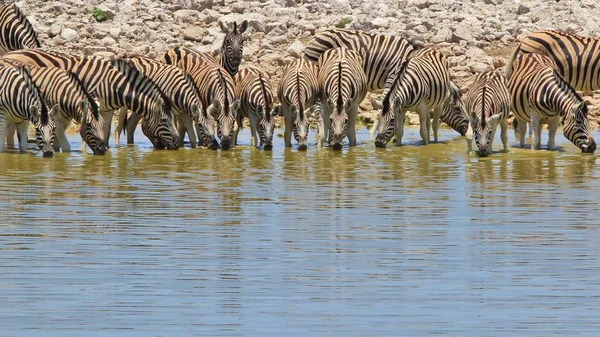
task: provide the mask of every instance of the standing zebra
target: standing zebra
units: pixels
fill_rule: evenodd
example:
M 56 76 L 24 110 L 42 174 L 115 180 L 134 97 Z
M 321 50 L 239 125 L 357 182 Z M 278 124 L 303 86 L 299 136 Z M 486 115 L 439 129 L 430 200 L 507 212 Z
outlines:
M 0 7 L 0 30 L 3 32 L 0 35 L 0 55 L 13 50 L 40 48 L 40 44 L 36 33 L 31 24 L 16 4 L 8 4 Z
M 322 145 L 324 140 L 329 141 L 333 149 L 341 149 L 343 140 L 347 135 L 350 146 L 356 146 L 356 131 L 355 126 L 359 105 L 367 94 L 367 82 L 365 74 L 361 65 L 362 61 L 358 53 L 344 48 L 336 48 L 329 50 L 322 54 L 318 61 L 318 82 L 320 86 L 320 99 L 322 103 L 322 125 L 320 129 L 319 144 Z
M 233 78 L 237 73 L 242 60 L 243 52 L 243 38 L 242 34 L 248 29 L 248 21 L 245 20 L 238 26 L 235 21 L 231 31 L 224 22 L 219 21 L 219 26 L 225 35 L 221 49 L 220 56 L 220 60 L 208 53 L 203 53 L 184 47 L 176 47 L 169 50 L 164 56 L 164 63 L 176 65 L 184 69 L 186 65 L 179 64 L 188 62 L 187 58 L 194 58 L 193 64 L 198 64 L 207 62 L 221 65 Z
M 537 54 L 524 54 L 516 57 L 512 65 L 513 69 L 509 81 L 508 86 L 511 96 L 511 107 L 514 114 L 519 123 L 520 145 L 524 146 L 526 126 L 528 121 L 531 121 L 534 137 L 532 149 L 539 149 L 541 141 L 541 123 L 549 124 L 549 135 L 548 146 L 550 150 L 554 149 L 556 132 L 559 122 L 559 118 L 563 119 L 565 137 L 578 147 L 585 153 L 593 153 L 596 148 L 595 141 L 591 136 L 587 114 L 587 106 L 575 89 L 568 84 L 557 71 L 553 70 L 553 63 L 551 59 Z
M 235 94 L 240 100 L 240 109 L 237 115 L 238 130 L 234 133 L 233 142 L 237 146 L 237 138 L 239 130 L 242 128 L 242 121 L 244 117 L 248 118 L 250 122 L 251 134 L 251 142 L 252 146 L 258 146 L 258 139 L 265 150 L 272 150 L 273 145 L 272 142 L 275 125 L 275 117 L 278 113 L 280 106 L 274 107 L 274 99 L 268 75 L 263 71 L 255 67 L 248 67 L 239 71 L 235 79 L 236 85 Z
M 508 119 L 510 111 L 510 101 L 506 78 L 498 70 L 494 70 L 478 74 L 466 95 L 465 102 L 465 109 L 470 117 L 471 127 L 474 133 L 474 139 L 478 150 L 477 155 L 485 157 L 492 152 L 492 147 L 496 128 L 500 123 L 501 131 L 501 138 L 503 145 L 504 151 L 507 151 L 507 137 Z M 472 144 L 468 141 L 469 152 Z
M 119 62 L 123 74 L 108 60 L 98 57 L 85 57 L 44 50 L 21 50 L 8 53 L 2 58 L 12 59 L 35 66 L 46 67 L 56 67 L 73 72 L 81 81 L 89 93 L 99 101 L 99 111 L 105 122 L 104 138 L 107 146 L 109 141 L 113 115 L 115 110 L 125 107 L 141 116 L 148 125 L 145 129 L 151 134 L 146 134 L 147 138 L 160 139 L 162 145 L 170 149 L 179 149 L 179 141 L 170 108 L 170 103 L 168 99 L 155 83 L 124 62 Z
M 202 113 L 198 115 L 204 122 L 198 120 L 196 125 L 207 130 L 212 130 L 215 120 L 217 125 L 217 136 L 221 141 L 221 149 L 228 150 L 232 143 L 232 139 L 237 114 L 240 107 L 240 100 L 235 98 L 235 86 L 233 78 L 220 66 L 212 64 L 206 64 L 198 66 L 190 63 L 190 69 L 183 69 L 188 73 L 195 83 L 198 88 L 203 109 Z M 211 148 L 215 149 L 217 145 L 213 135 L 212 144 Z
M 49 112 L 45 102 L 42 99 L 27 69 L 22 66 L 4 66 L 0 68 L 0 103 L 0 152 L 4 152 L 6 147 L 5 141 L 7 128 L 9 123 L 16 126 L 19 137 L 19 144 L 20 152 L 24 153 L 27 149 L 27 133 L 30 121 L 34 124 L 36 131 L 36 141 L 43 153 L 43 157 L 52 156 L 54 152 L 53 145 L 55 137 L 55 125 L 52 119 L 57 116 L 59 112 L 59 108 L 56 104 Z
M 96 101 L 89 95 L 77 77 L 70 72 L 57 68 L 48 68 L 23 65 L 28 71 L 43 100 L 52 105 L 58 105 L 61 113 L 55 118 L 56 130 L 56 139 L 53 150 L 58 151 L 62 148 L 63 152 L 69 152 L 71 148 L 65 132 L 73 120 L 80 125 L 80 137 L 85 141 L 95 154 L 106 154 L 106 145 L 104 141 L 104 121 L 100 115 Z M 1 63 L 7 65 L 20 65 L 18 61 L 1 59 Z M 10 131 L 8 136 L 14 139 Z
M 468 115 L 464 109 L 464 104 L 461 98 L 459 89 L 451 80 L 450 85 L 450 93 L 444 101 L 440 120 L 456 131 L 462 136 L 466 136 L 468 131 L 470 121 Z
M 320 56 L 326 51 L 333 48 L 344 47 L 357 53 L 362 57 L 361 64 L 367 79 L 367 86 L 369 91 L 383 89 L 387 79 L 391 74 L 406 58 L 413 48 L 409 41 L 401 37 L 367 33 L 362 31 L 338 29 L 332 29 L 320 33 L 314 36 L 308 43 L 305 50 L 305 58 L 310 61 L 317 62 Z
M 548 30 L 530 33 L 524 38 L 515 50 L 508 63 L 505 77 L 509 78 L 513 69 L 512 65 L 519 52 L 526 54 L 531 53 L 546 56 L 551 59 L 553 68 L 576 90 L 583 91 L 587 91 L 600 90 L 600 40 L 570 34 L 562 32 Z
M 192 122 L 192 118 L 199 113 L 201 109 L 200 96 L 199 92 L 192 79 L 180 68 L 147 58 L 143 57 L 132 57 L 126 60 L 145 76 L 151 79 L 168 98 L 170 100 L 173 113 L 180 121 L 179 139 L 183 141 L 185 134 L 187 130 L 192 149 L 196 147 L 196 138 Z M 140 118 L 139 114 L 133 113 L 127 122 L 127 133 L 128 143 L 133 143 L 135 130 Z M 124 126 L 127 115 L 127 108 L 124 107 L 119 110 L 119 118 L 115 133 L 115 142 L 119 144 L 119 135 Z
M 291 138 L 292 132 L 298 144 L 298 150 L 306 150 L 307 146 L 308 134 L 310 126 L 310 117 L 315 114 L 315 110 L 319 96 L 318 72 L 315 64 L 306 60 L 294 60 L 285 68 L 284 73 L 278 86 L 278 97 L 285 123 L 284 141 L 286 147 L 291 147 Z
M 429 144 L 431 123 L 429 111 L 433 109 L 433 125 L 434 141 L 438 142 L 438 135 L 439 121 L 443 107 L 443 101 L 451 94 L 451 85 L 446 57 L 442 54 L 430 48 L 423 48 L 413 51 L 410 55 L 396 70 L 394 74 L 389 77 L 382 95 L 382 102 L 372 102 L 379 110 L 376 124 L 377 132 L 375 143 L 376 147 L 385 147 L 395 133 L 397 134 L 397 145 L 401 145 L 405 115 L 406 111 L 415 109 L 419 113 L 420 127 L 420 134 L 425 145 Z

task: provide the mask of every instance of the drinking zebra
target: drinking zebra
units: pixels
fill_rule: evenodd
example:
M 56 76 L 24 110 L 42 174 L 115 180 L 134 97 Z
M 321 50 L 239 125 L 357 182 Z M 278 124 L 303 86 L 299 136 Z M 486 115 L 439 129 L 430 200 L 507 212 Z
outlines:
M 272 150 L 273 145 L 272 141 L 275 125 L 275 117 L 279 111 L 279 106 L 274 106 L 274 99 L 268 75 L 263 71 L 255 67 L 247 67 L 239 71 L 235 79 L 236 84 L 235 95 L 240 101 L 240 108 L 237 117 L 238 130 L 234 133 L 233 142 L 237 146 L 237 138 L 239 130 L 242 128 L 242 121 L 244 117 L 249 119 L 251 131 L 251 142 L 252 146 L 258 146 L 258 139 L 265 150 Z
M 531 120 L 534 138 L 532 149 L 539 149 L 541 142 L 541 123 L 548 124 L 549 134 L 548 146 L 550 150 L 554 149 L 556 131 L 561 117 L 564 125 L 563 130 L 565 137 L 578 147 L 585 153 L 593 153 L 597 147 L 589 129 L 588 110 L 586 104 L 572 86 L 554 69 L 552 59 L 536 54 L 523 54 L 515 57 L 512 66 L 512 70 L 508 85 L 511 97 L 511 108 L 518 122 L 518 130 L 520 134 L 520 146 L 524 146 L 526 128 L 527 122 Z
M 103 155 L 106 151 L 106 145 L 104 141 L 104 120 L 99 114 L 98 106 L 94 98 L 89 95 L 82 84 L 76 76 L 70 72 L 57 68 L 49 68 L 24 65 L 31 77 L 33 82 L 39 90 L 40 95 L 43 100 L 51 105 L 59 105 L 60 113 L 54 120 L 56 127 L 56 140 L 54 144 L 54 150 L 58 152 L 61 148 L 63 152 L 69 152 L 71 147 L 65 132 L 73 120 L 80 125 L 80 134 L 84 142 L 92 149 L 93 153 Z M 22 63 L 9 59 L 0 59 L 0 64 L 17 66 Z M 9 132 L 7 136 L 14 140 L 13 132 Z
M 413 46 L 406 39 L 396 36 L 390 36 L 378 34 L 374 34 L 361 31 L 338 29 L 334 29 L 321 32 L 314 36 L 308 43 L 305 50 L 305 58 L 310 61 L 317 62 L 319 58 L 324 52 L 333 48 L 343 47 L 358 53 L 361 57 L 361 64 L 365 74 L 367 83 L 367 89 L 371 91 L 384 88 L 387 79 L 391 74 L 406 58 L 409 53 L 413 50 Z
M 310 117 L 315 115 L 319 94 L 318 72 L 315 64 L 306 60 L 295 60 L 287 65 L 278 86 L 278 98 L 281 104 L 280 108 L 283 115 L 285 124 L 284 141 L 286 147 L 291 147 L 291 140 L 292 132 L 298 144 L 298 150 L 306 150 L 310 125 Z
M 151 79 L 168 98 L 171 103 L 172 112 L 180 122 L 178 136 L 182 142 L 187 131 L 192 148 L 196 148 L 196 140 L 195 133 L 192 121 L 193 117 L 200 113 L 202 107 L 200 101 L 200 94 L 192 79 L 180 68 L 147 58 L 143 57 L 131 57 L 126 60 L 145 76 Z M 127 121 L 127 133 L 128 143 L 133 143 L 133 137 L 135 130 L 140 118 L 139 114 L 133 113 Z M 115 142 L 119 144 L 119 135 L 123 128 L 127 114 L 127 108 L 121 108 L 119 111 L 119 118 L 115 133 Z
M 0 103 L 0 152 L 4 152 L 6 147 L 5 141 L 8 124 L 15 125 L 19 138 L 19 144 L 20 152 L 23 153 L 27 151 L 27 133 L 29 126 L 29 122 L 33 123 L 36 130 L 36 141 L 43 153 L 43 156 L 53 156 L 54 152 L 53 145 L 55 138 L 55 125 L 53 118 L 57 116 L 59 112 L 59 108 L 57 104 L 49 111 L 27 69 L 22 66 L 4 66 L 0 68 Z
M 8 4 L 0 7 L 0 30 L 3 32 L 0 35 L 0 55 L 14 50 L 40 48 L 40 43 L 37 37 L 37 34 L 30 23 L 17 5 L 13 3 L 14 4 Z
M 169 50 L 164 56 L 164 62 L 168 64 L 176 65 L 184 69 L 186 68 L 186 63 L 193 59 L 192 62 L 197 65 L 207 62 L 220 65 L 234 78 L 237 73 L 242 60 L 243 52 L 243 38 L 242 34 L 248 29 L 248 21 L 245 20 L 238 26 L 235 21 L 231 31 L 226 24 L 219 20 L 219 25 L 222 31 L 226 34 L 224 38 L 220 53 L 220 60 L 208 53 L 202 53 L 192 49 L 183 47 L 176 47 Z
M 510 111 L 510 101 L 506 78 L 499 70 L 494 70 L 478 74 L 466 95 L 465 100 L 465 108 L 470 118 L 471 127 L 473 131 L 478 155 L 484 157 L 491 153 L 495 133 L 498 125 L 501 127 L 501 138 L 503 145 L 504 151 L 507 151 L 507 137 L 508 119 Z M 468 142 L 469 151 L 471 151 L 471 143 Z
M 447 61 L 444 55 L 430 48 L 424 48 L 413 51 L 388 79 L 383 93 L 381 102 L 372 102 L 379 110 L 376 126 L 377 132 L 375 143 L 376 147 L 384 147 L 396 132 L 397 145 L 401 145 L 405 114 L 407 110 L 416 110 L 419 115 L 420 125 L 420 135 L 425 145 L 429 144 L 430 140 L 431 119 L 429 111 L 433 109 L 433 127 L 434 141 L 438 142 L 438 134 L 439 122 L 445 98 L 452 94 Z
M 358 107 L 366 95 L 367 91 L 367 82 L 365 74 L 361 65 L 362 61 L 358 53 L 344 48 L 333 48 L 322 54 L 317 63 L 318 73 L 318 81 L 320 88 L 320 99 L 322 103 L 322 125 L 319 136 L 319 144 L 322 146 L 324 140 L 329 141 L 333 149 L 341 149 L 343 140 L 347 135 L 350 146 L 356 146 L 356 129 L 355 129 Z
M 170 109 L 169 99 L 163 94 L 155 83 L 124 62 L 120 62 L 122 73 L 108 60 L 98 57 L 85 57 L 44 50 L 21 50 L 8 53 L 2 58 L 12 59 L 35 66 L 46 67 L 54 67 L 73 72 L 80 80 L 88 93 L 97 99 L 99 103 L 99 111 L 105 122 L 104 138 L 107 146 L 109 141 L 113 115 L 115 110 L 125 107 L 141 116 L 148 125 L 146 130 L 152 133 L 145 136 L 161 141 L 162 145 L 170 149 L 179 149 L 179 140 Z

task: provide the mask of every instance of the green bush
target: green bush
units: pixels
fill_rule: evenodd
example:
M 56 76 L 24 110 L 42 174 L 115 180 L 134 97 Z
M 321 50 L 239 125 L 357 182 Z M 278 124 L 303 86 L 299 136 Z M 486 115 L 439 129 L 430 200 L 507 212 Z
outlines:
M 98 8 L 95 8 L 91 10 L 90 9 L 89 14 L 98 22 L 102 22 L 107 20 L 107 18 L 106 13 L 102 10 Z
M 339 22 L 338 26 L 345 26 L 349 24 L 353 21 L 352 18 L 345 17 L 347 18 L 342 18 Z

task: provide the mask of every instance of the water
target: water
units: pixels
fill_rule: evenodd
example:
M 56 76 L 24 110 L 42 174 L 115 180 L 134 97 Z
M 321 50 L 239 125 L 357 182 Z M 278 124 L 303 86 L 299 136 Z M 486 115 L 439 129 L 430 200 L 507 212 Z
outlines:
M 448 130 L 442 131 L 442 144 L 417 146 L 418 130 L 408 129 L 405 135 L 409 146 L 375 149 L 364 129 L 359 132 L 359 146 L 339 152 L 312 147 L 305 153 L 282 148 L 283 139 L 277 139 L 272 153 L 243 146 L 229 152 L 192 149 L 156 152 L 142 136 L 136 146 L 111 149 L 105 157 L 76 152 L 45 160 L 37 152 L 0 154 L 0 234 L 0 336 L 596 336 L 600 335 L 600 243 L 598 200 L 600 193 L 600 172 L 596 155 L 583 155 L 563 137 L 556 140 L 562 151 L 534 151 L 512 148 L 508 154 L 496 153 L 486 159 L 466 155 L 464 141 Z M 80 141 L 72 135 L 72 148 L 79 149 Z M 249 145 L 247 129 L 239 140 Z M 510 144 L 516 143 L 510 131 Z

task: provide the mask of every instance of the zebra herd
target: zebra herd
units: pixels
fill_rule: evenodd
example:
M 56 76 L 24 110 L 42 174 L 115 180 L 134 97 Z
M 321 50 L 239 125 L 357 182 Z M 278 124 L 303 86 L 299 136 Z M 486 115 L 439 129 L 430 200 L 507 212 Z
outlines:
M 0 81 L 0 152 L 13 145 L 16 130 L 21 152 L 26 150 L 29 121 L 35 126 L 37 143 L 45 156 L 51 156 L 56 151 L 71 151 L 65 132 L 73 120 L 80 125 L 82 139 L 96 155 L 107 152 L 114 112 L 119 111 L 114 141 L 119 144 L 121 131 L 126 133 L 128 143 L 133 143 L 136 126 L 141 121 L 142 132 L 157 149 L 179 149 L 187 133 L 191 146 L 226 150 L 237 144 L 237 136 L 245 117 L 250 121 L 251 145 L 272 150 L 276 116 L 284 116 L 284 145 L 290 148 L 292 134 L 301 150 L 307 150 L 311 117 L 318 120 L 318 145 L 328 143 L 332 149 L 340 149 L 346 137 L 351 147 L 356 145 L 356 125 L 358 109 L 368 91 L 383 90 L 380 101 L 372 96 L 371 103 L 379 112 L 371 131 L 376 147 L 385 147 L 394 137 L 401 146 L 406 110 L 416 111 L 419 117 L 421 139 L 428 145 L 433 128 L 433 141 L 437 143 L 440 119 L 466 138 L 469 151 L 474 137 L 477 155 L 490 155 L 496 129 L 500 124 L 503 149 L 507 149 L 508 118 L 512 109 L 520 145 L 524 146 L 526 129 L 529 123 L 534 134 L 532 149 L 540 149 L 541 124 L 549 124 L 548 149 L 554 149 L 557 127 L 562 120 L 564 135 L 584 153 L 593 153 L 597 147 L 590 133 L 587 106 L 576 90 L 600 90 L 600 40 L 551 31 L 534 32 L 525 37 L 511 57 L 505 73 L 493 70 L 477 75 L 464 96 L 452 81 L 446 56 L 432 48 L 415 46 L 404 38 L 343 29 L 326 30 L 313 36 L 306 46 L 304 59 L 296 59 L 286 66 L 275 93 L 268 75 L 257 66 L 241 67 L 244 36 L 249 22 L 233 23 L 232 29 L 220 21 L 219 25 L 225 34 L 219 58 L 184 47 L 176 47 L 167 51 L 161 61 L 141 56 L 111 59 L 71 54 L 42 49 L 33 28 L 15 4 L 0 7 L 0 25 L 4 34 L 0 38 Z

